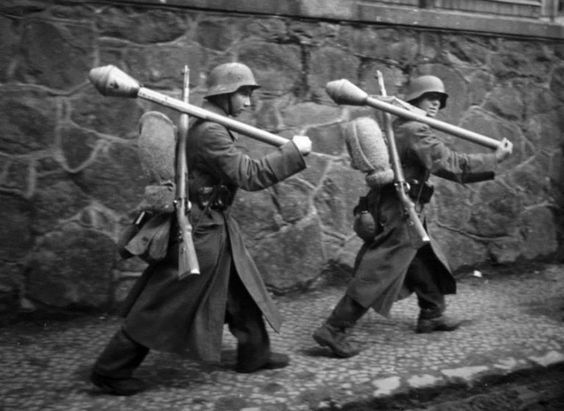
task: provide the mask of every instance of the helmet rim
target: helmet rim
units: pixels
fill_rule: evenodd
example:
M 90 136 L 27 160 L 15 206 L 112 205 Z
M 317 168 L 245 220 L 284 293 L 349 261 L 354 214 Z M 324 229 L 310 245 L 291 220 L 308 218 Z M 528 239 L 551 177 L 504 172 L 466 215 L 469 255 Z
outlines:
M 420 99 L 426 94 L 435 93 L 440 95 L 440 109 L 445 108 L 448 95 L 445 90 L 444 84 L 440 78 L 430 75 L 425 75 L 413 79 L 409 84 L 405 96 L 405 101 L 410 102 Z
M 204 97 L 204 98 L 237 92 L 241 87 L 249 87 L 254 90 L 260 87 L 255 78 L 250 68 L 242 63 L 234 62 L 229 63 L 225 63 L 215 67 L 208 76 L 208 89 Z

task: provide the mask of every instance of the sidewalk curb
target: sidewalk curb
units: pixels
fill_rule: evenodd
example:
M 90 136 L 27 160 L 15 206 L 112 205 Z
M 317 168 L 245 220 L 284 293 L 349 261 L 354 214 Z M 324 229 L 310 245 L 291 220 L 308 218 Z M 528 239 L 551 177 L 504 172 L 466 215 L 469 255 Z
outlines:
M 428 373 L 417 375 L 410 374 L 405 376 L 393 375 L 372 381 L 374 391 L 371 396 L 354 401 L 348 401 L 341 404 L 334 400 L 328 400 L 321 402 L 315 410 L 320 411 L 331 411 L 343 409 L 351 409 L 356 406 L 361 407 L 369 405 L 385 404 L 402 397 L 427 396 L 437 391 L 458 388 L 471 388 L 481 384 L 490 384 L 519 374 L 540 372 L 552 367 L 564 366 L 564 351 L 551 350 L 539 355 L 533 355 L 520 359 L 512 357 L 506 357 L 492 364 L 476 365 L 441 370 L 434 374 Z

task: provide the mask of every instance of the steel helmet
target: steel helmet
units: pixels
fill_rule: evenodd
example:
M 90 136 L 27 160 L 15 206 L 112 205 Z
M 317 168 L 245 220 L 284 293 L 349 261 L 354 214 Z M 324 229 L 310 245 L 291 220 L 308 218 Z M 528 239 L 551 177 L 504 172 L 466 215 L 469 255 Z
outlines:
M 405 99 L 408 102 L 418 99 L 427 93 L 437 93 L 441 95 L 440 104 L 440 108 L 445 108 L 448 95 L 445 91 L 445 88 L 443 83 L 438 77 L 430 75 L 425 75 L 416 78 L 410 81 L 406 92 Z
M 261 87 L 257 84 L 252 72 L 249 67 L 241 63 L 233 62 L 222 64 L 212 69 L 207 79 L 208 92 L 203 96 L 206 98 L 213 96 L 224 94 L 235 93 L 239 88 L 247 86 L 255 89 Z

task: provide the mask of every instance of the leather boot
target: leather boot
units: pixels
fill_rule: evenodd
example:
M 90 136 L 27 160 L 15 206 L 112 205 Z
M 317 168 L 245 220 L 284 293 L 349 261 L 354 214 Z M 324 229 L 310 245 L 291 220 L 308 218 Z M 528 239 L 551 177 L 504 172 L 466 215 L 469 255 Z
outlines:
M 120 379 L 115 379 L 102 376 L 93 371 L 90 376 L 90 381 L 96 386 L 108 394 L 123 396 L 128 396 L 136 394 L 146 389 L 145 383 L 141 380 L 133 377 Z
M 288 355 L 280 353 L 272 352 L 269 356 L 268 360 L 261 364 L 254 364 L 244 363 L 238 362 L 235 368 L 235 371 L 241 373 L 250 373 L 261 370 L 265 369 L 269 370 L 273 369 L 277 369 L 286 367 L 290 363 L 290 359 Z
M 453 331 L 457 329 L 461 324 L 462 320 L 447 316 L 443 313 L 437 313 L 430 310 L 421 310 L 417 323 L 416 332 L 419 333 L 429 333 L 437 331 Z
M 343 358 L 348 358 L 356 355 L 360 352 L 359 348 L 346 339 L 346 333 L 344 328 L 337 328 L 327 323 L 325 323 L 313 333 L 313 338 L 319 345 L 330 348 L 333 353 L 338 357 Z
M 90 381 L 97 387 L 109 394 L 127 396 L 135 394 L 146 389 L 145 383 L 137 378 L 132 377 L 132 373 L 141 363 L 148 354 L 149 349 L 130 338 L 122 328 L 116 332 L 95 363 L 90 376 Z
M 329 347 L 334 354 L 339 357 L 344 358 L 352 357 L 360 352 L 359 348 L 346 339 L 346 330 L 350 328 L 366 313 L 367 309 L 358 303 L 352 298 L 345 294 L 339 301 L 333 310 L 326 322 L 314 332 L 313 338 L 319 345 Z

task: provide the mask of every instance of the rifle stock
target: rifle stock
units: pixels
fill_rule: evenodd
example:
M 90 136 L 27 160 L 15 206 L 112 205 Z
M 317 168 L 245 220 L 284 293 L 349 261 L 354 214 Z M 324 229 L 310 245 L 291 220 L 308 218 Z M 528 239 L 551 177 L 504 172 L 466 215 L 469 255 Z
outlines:
M 189 219 L 187 213 L 190 209 L 190 203 L 187 197 L 187 174 L 188 170 L 186 154 L 186 139 L 188 134 L 189 122 L 189 115 L 184 113 L 180 115 L 178 131 L 178 137 L 176 155 L 176 188 L 177 192 L 176 205 L 176 212 L 180 237 L 178 261 L 178 278 L 182 279 L 190 275 L 196 275 L 200 274 L 200 270 L 192 235 L 192 227 Z M 184 69 L 183 94 L 183 101 L 187 103 L 189 96 L 189 71 L 186 65 Z
M 405 179 L 396 145 L 391 116 L 388 112 L 384 112 L 386 135 L 388 142 L 388 146 L 392 168 L 394 172 L 394 184 L 398 197 L 401 202 L 408 221 L 407 222 L 411 243 L 414 248 L 419 248 L 423 245 L 431 241 L 418 215 L 413 202 L 407 193 L 408 184 Z M 387 93 L 385 87 L 383 77 L 381 72 L 377 70 L 378 81 L 382 96 L 386 97 Z
M 413 247 L 417 249 L 431 241 L 419 217 L 415 208 L 415 205 L 409 196 L 407 195 L 406 190 L 403 184 L 396 182 L 395 184 L 396 190 L 401 201 L 406 215 L 408 219 L 407 224 L 408 225 L 410 241 Z

